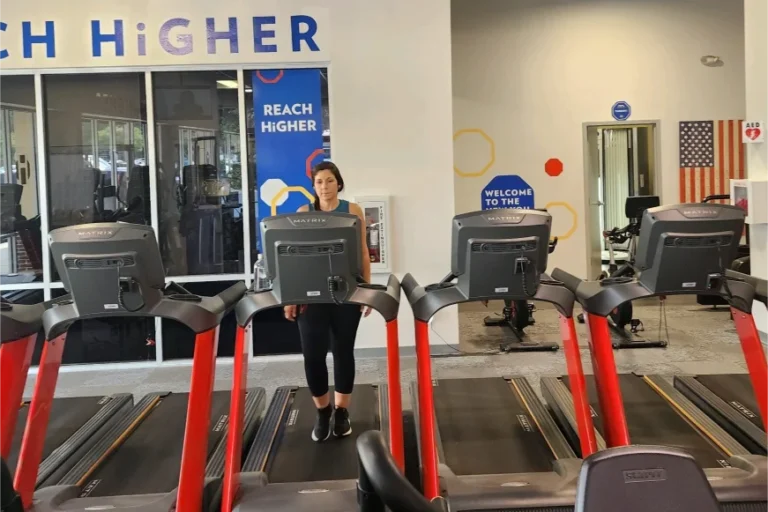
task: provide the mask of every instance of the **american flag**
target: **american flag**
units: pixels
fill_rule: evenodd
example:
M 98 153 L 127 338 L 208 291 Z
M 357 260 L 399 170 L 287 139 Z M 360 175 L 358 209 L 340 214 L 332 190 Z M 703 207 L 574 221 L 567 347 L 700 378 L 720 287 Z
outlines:
M 700 202 L 707 196 L 717 194 L 728 194 L 730 190 L 729 179 L 744 179 L 744 149 L 742 137 L 742 120 L 719 120 L 715 121 L 688 121 L 680 122 L 679 132 L 680 190 L 680 203 Z

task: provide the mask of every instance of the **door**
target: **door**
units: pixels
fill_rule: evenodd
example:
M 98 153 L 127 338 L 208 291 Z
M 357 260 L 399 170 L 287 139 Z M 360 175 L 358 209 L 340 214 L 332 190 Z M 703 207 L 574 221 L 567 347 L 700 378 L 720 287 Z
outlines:
M 602 199 L 599 150 L 599 135 L 597 127 L 588 127 L 587 132 L 588 155 L 587 160 L 587 178 L 588 194 L 587 216 L 590 236 L 589 245 L 589 279 L 597 279 L 601 271 L 602 261 L 602 229 L 601 225 L 602 211 Z
M 589 228 L 589 279 L 598 278 L 607 259 L 607 252 L 602 235 L 603 230 L 625 227 L 629 222 L 624 209 L 627 196 L 655 195 L 655 124 L 631 125 L 622 125 L 597 126 L 587 126 L 586 138 L 587 150 L 585 175 L 587 182 L 587 212 Z M 621 258 L 623 253 L 617 252 L 617 257 Z M 622 247 L 613 247 L 621 251 Z

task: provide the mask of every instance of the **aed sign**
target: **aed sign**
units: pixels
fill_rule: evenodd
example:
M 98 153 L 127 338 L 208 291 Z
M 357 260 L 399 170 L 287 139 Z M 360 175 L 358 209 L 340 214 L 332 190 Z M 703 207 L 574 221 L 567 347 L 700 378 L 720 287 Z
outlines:
M 7 2 L 0 13 L 0 65 L 3 69 L 116 67 L 204 64 L 255 64 L 297 62 L 325 62 L 330 60 L 327 45 L 329 28 L 327 9 L 297 9 L 274 3 L 268 8 L 245 2 L 202 3 L 178 0 L 121 2 L 117 0 L 79 0 L 75 2 L 63 2 L 59 0 L 36 0 L 32 2 Z
M 765 141 L 765 126 L 763 122 L 759 121 L 745 121 L 742 125 L 742 140 L 746 143 L 760 143 Z

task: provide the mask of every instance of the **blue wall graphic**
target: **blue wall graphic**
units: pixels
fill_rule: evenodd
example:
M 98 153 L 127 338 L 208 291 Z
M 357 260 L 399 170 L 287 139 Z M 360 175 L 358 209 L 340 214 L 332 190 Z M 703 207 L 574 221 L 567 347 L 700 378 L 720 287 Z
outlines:
M 534 190 L 520 176 L 514 175 L 503 175 L 494 177 L 486 186 L 481 193 L 481 206 L 482 210 L 496 209 L 501 208 L 517 208 L 530 209 L 534 208 Z

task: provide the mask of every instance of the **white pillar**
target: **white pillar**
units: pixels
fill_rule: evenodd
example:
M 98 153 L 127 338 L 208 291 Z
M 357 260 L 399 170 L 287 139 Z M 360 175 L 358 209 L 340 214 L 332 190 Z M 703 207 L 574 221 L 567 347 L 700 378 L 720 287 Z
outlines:
M 768 122 L 768 2 L 764 0 L 745 0 L 745 48 L 746 120 L 751 120 Z M 751 274 L 764 279 L 768 278 L 768 223 L 750 225 L 750 236 Z M 748 179 L 768 179 L 768 141 L 760 144 L 746 144 L 746 159 Z M 768 327 L 768 316 L 763 306 L 756 303 L 755 317 L 764 340 Z

